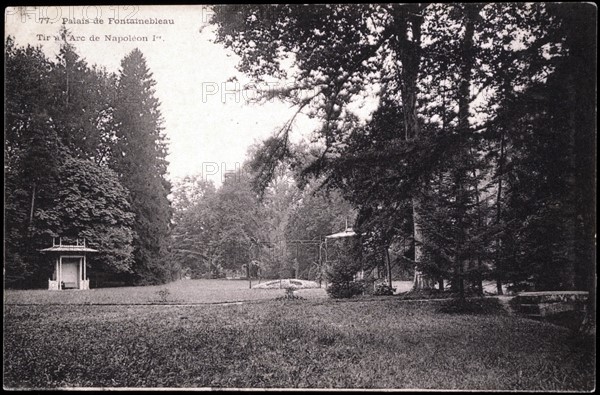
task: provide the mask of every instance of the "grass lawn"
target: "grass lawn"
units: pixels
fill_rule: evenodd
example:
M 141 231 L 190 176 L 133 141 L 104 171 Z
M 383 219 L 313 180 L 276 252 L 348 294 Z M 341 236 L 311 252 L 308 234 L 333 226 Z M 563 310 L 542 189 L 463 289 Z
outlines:
M 137 287 L 96 288 L 84 291 L 78 290 L 70 290 L 59 292 L 49 292 L 45 290 L 5 290 L 4 301 L 8 304 L 113 304 L 194 303 L 217 303 L 245 301 L 271 300 L 283 295 L 286 291 L 279 289 L 250 289 L 248 280 L 228 280 L 216 279 L 214 280 L 182 280 L 164 285 Z M 306 299 L 328 299 L 324 284 L 322 288 L 296 290 L 296 294 Z M 396 294 L 407 292 L 412 288 L 412 281 L 394 281 L 392 286 L 396 288 Z M 158 293 L 164 290 L 168 290 L 164 297 Z M 253 279 L 253 286 L 258 285 L 258 281 Z M 263 280 L 263 284 L 270 280 Z
M 91 387 L 263 387 L 468 389 L 507 390 L 591 390 L 595 384 L 595 348 L 592 340 L 575 339 L 567 329 L 541 322 L 500 314 L 466 315 L 441 313 L 440 303 L 402 302 L 393 297 L 383 300 L 342 302 L 323 299 L 292 301 L 264 301 L 244 304 L 175 306 L 163 305 L 6 305 L 4 316 L 4 386 L 10 388 Z
M 285 291 L 281 289 L 249 289 L 249 282 L 245 280 L 182 280 L 164 285 L 137 287 L 100 288 L 87 290 L 70 290 L 58 292 L 50 292 L 46 290 L 6 290 L 4 299 L 6 304 L 150 304 L 159 302 L 176 303 L 213 303 L 262 300 L 272 299 L 284 295 Z M 296 294 L 306 299 L 327 298 L 325 288 L 297 290 Z M 158 292 L 168 290 L 165 297 L 161 296 Z M 253 280 L 252 284 L 256 285 L 259 281 Z

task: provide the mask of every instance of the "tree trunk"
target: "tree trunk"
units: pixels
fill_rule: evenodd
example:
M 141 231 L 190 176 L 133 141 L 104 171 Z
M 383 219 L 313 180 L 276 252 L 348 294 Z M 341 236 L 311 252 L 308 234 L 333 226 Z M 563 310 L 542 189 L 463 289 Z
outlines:
M 503 185 L 502 180 L 504 170 L 505 150 L 505 136 L 504 131 L 501 131 L 500 152 L 498 163 L 498 187 L 496 201 L 496 225 L 499 226 L 501 221 L 502 201 L 502 189 Z M 503 295 L 502 282 L 499 266 L 502 254 L 501 250 L 502 246 L 502 240 L 500 234 L 497 239 L 496 254 L 496 275 L 497 295 Z
M 464 299 L 464 262 L 462 256 L 462 249 L 465 241 L 464 234 L 465 232 L 463 218 L 465 214 L 463 210 L 462 202 L 463 198 L 463 181 L 459 170 L 456 179 L 456 198 L 458 208 L 457 219 L 457 230 L 455 248 L 455 259 L 454 266 L 455 282 L 458 286 L 460 299 Z
M 413 284 L 412 291 L 427 289 L 431 289 L 433 281 L 429 277 L 424 275 L 419 269 L 418 264 L 422 262 L 423 256 L 422 246 L 423 242 L 423 235 L 421 226 L 420 203 L 417 198 L 412 198 L 413 214 L 413 227 L 414 249 L 414 261 L 416 262 L 415 269 L 415 274 Z
M 422 7 L 418 5 L 408 6 L 395 6 L 394 13 L 396 31 L 395 35 L 397 40 L 399 59 L 402 65 L 402 71 L 400 78 L 403 118 L 406 141 L 419 139 L 420 127 L 417 111 L 417 80 L 420 69 L 421 55 L 421 27 L 424 19 L 418 15 Z M 414 249 L 415 275 L 412 290 L 426 289 L 431 288 L 432 281 L 419 270 L 419 265 L 422 261 L 423 234 L 421 229 L 422 221 L 420 215 L 420 202 L 417 196 L 420 185 L 415 185 L 412 199 L 413 213 L 413 229 Z M 409 40 L 409 29 L 412 36 Z
M 482 232 L 483 228 L 483 221 L 482 217 L 481 208 L 480 194 L 478 186 L 477 173 L 475 168 L 472 169 L 474 179 L 475 195 L 476 202 L 477 220 L 478 227 Z M 479 295 L 483 296 L 483 287 L 482 264 L 481 255 L 478 251 L 477 256 L 477 266 L 476 285 Z
M 461 299 L 464 299 L 465 297 L 464 278 L 464 266 L 462 262 L 459 265 L 459 294 Z
M 391 289 L 392 287 L 392 275 L 390 258 L 389 253 L 389 246 L 386 247 L 387 266 L 387 272 L 388 284 Z
M 573 73 L 569 73 L 567 80 L 565 83 L 568 94 L 569 108 L 573 109 L 569 114 L 568 120 L 569 128 L 567 150 L 567 154 L 569 158 L 569 165 L 568 174 L 566 180 L 569 193 L 566 204 L 566 210 L 567 215 L 566 222 L 568 235 L 566 234 L 564 240 L 566 247 L 566 267 L 563 268 L 563 276 L 564 282 L 560 287 L 569 290 L 576 290 L 576 266 L 575 262 L 576 256 L 577 219 L 576 220 L 577 212 L 576 206 L 577 202 L 577 181 L 576 179 L 575 136 L 577 125 L 575 109 L 577 104 L 575 89 L 575 79 Z
M 29 222 L 28 231 L 30 235 L 31 235 L 33 228 L 33 222 L 35 205 L 36 193 L 36 184 L 34 181 L 32 188 L 31 198 L 30 209 Z
M 468 171 L 467 164 L 462 164 L 463 161 L 467 161 L 466 155 L 470 155 L 470 150 L 462 144 L 468 144 L 467 135 L 470 129 L 469 116 L 471 75 L 474 64 L 474 57 L 472 53 L 473 47 L 474 26 L 475 20 L 481 6 L 477 5 L 465 5 L 465 31 L 461 51 L 464 61 L 461 65 L 460 70 L 460 80 L 458 90 L 458 130 L 460 142 L 459 149 L 455 171 L 456 175 L 457 192 L 456 197 L 458 212 L 458 222 L 456 240 L 456 271 L 460 297 L 464 299 L 464 263 L 462 255 L 462 251 L 467 236 L 464 221 L 464 217 L 466 214 L 466 194 L 464 182 L 465 176 Z

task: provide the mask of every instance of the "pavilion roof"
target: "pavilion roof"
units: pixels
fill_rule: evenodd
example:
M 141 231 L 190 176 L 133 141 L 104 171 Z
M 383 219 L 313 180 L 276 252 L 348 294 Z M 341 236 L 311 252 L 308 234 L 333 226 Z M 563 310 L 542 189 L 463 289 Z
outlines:
M 83 246 L 84 245 L 55 245 L 55 246 L 39 250 L 42 252 L 98 252 L 98 250 Z
M 346 228 L 344 231 L 333 234 L 324 237 L 328 239 L 337 238 L 350 237 L 358 235 L 353 231 L 353 229 L 352 228 Z

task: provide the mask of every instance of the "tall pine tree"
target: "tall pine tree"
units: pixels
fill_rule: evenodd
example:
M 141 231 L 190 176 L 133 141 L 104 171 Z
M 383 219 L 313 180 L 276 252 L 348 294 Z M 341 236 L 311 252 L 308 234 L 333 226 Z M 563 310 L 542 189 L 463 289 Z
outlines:
M 57 126 L 58 132 L 60 137 L 72 156 L 91 160 L 96 163 L 102 165 L 106 164 L 114 137 L 110 122 L 115 103 L 116 75 L 94 65 L 90 67 L 84 59 L 79 56 L 74 45 L 68 41 L 69 31 L 63 27 L 59 30 L 63 41 L 52 69 L 52 80 L 53 88 L 51 94 L 52 106 L 49 107 L 49 115 Z
M 165 137 L 162 132 L 162 119 L 154 89 L 155 82 L 146 64 L 146 60 L 139 49 L 135 49 L 122 60 L 117 92 L 114 120 L 115 135 L 117 140 L 112 153 L 111 167 L 117 172 L 123 185 L 130 191 L 131 206 L 135 214 L 134 229 L 136 234 L 134 238 L 134 260 L 132 281 L 138 284 L 159 283 L 169 280 L 171 276 L 165 257 L 170 226 L 171 208 L 167 196 L 170 190 L 170 184 L 165 177 L 167 166 L 166 157 L 167 153 Z

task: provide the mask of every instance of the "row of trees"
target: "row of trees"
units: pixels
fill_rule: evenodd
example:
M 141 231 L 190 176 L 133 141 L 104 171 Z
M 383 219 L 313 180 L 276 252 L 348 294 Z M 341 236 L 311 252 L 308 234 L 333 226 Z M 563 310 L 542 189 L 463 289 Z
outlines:
M 42 286 L 54 267 L 38 250 L 50 246 L 54 237 L 87 238 L 90 246 L 101 251 L 90 259 L 93 277 L 102 273 L 113 274 L 130 283 L 160 282 L 170 278 L 172 269 L 163 258 L 166 253 L 171 214 L 171 208 L 167 196 L 171 187 L 166 179 L 166 148 L 158 102 L 154 96 L 154 82 L 141 52 L 136 49 L 122 59 L 120 73 L 114 74 L 86 63 L 69 42 L 69 32 L 63 27 L 60 32 L 62 43 L 56 59 L 49 60 L 40 48 L 18 46 L 10 36 L 5 41 L 5 278 L 7 286 Z
M 200 175 L 187 177 L 173 186 L 172 207 L 167 197 L 172 187 L 166 179 L 166 145 L 159 106 L 153 90 L 154 82 L 141 52 L 135 49 L 123 59 L 119 73 L 113 74 L 84 62 L 69 41 L 69 31 L 61 29 L 61 50 L 53 62 L 39 48 L 17 46 L 10 36 L 5 42 L 6 83 L 5 194 L 5 277 L 7 287 L 44 286 L 53 269 L 48 257 L 38 251 L 51 245 L 53 237 L 86 238 L 89 245 L 101 251 L 88 257 L 93 284 L 112 283 L 145 284 L 162 282 L 177 278 L 187 269 L 196 277 L 222 277 L 227 269 L 238 271 L 249 265 L 264 277 L 293 276 L 316 279 L 324 272 L 319 259 L 319 243 L 325 235 L 341 230 L 355 215 L 351 206 L 336 192 L 319 191 L 319 182 L 313 181 L 300 190 L 294 163 L 281 164 L 258 194 L 254 175 L 264 160 L 262 147 L 253 147 L 248 154 L 253 160 L 217 189 Z M 294 149 L 309 158 L 311 153 L 305 146 Z M 308 240 L 316 243 L 300 244 L 291 240 Z
M 538 289 L 594 289 L 595 202 L 595 10 L 587 4 L 503 4 L 328 5 L 313 7 L 290 5 L 241 5 L 216 7 L 213 21 L 218 27 L 216 40 L 242 57 L 238 67 L 259 82 L 273 75 L 286 82 L 285 89 L 266 91 L 265 98 L 277 97 L 289 101 L 308 116 L 322 121 L 315 137 L 321 152 L 303 164 L 302 176 L 323 178 L 326 185 L 338 190 L 357 208 L 357 228 L 373 251 L 412 240 L 412 254 L 400 257 L 416 267 L 418 287 L 431 287 L 445 279 L 462 295 L 469 288 L 481 293 L 483 279 L 496 279 L 500 293 L 502 283 Z M 274 164 L 294 156 L 288 146 L 291 121 L 264 144 L 256 181 L 259 191 L 268 185 Z M 352 110 L 369 98 L 379 100 L 377 110 L 364 121 Z M 294 70 L 283 66 L 292 61 Z
M 193 278 L 225 276 L 227 270 L 246 276 L 250 267 L 252 276 L 261 276 L 266 278 L 291 277 L 318 279 L 324 269 L 321 265 L 324 259 L 319 261 L 319 242 L 328 234 L 343 230 L 346 220 L 353 220 L 354 213 L 350 204 L 342 199 L 339 193 L 319 191 L 315 182 L 300 189 L 288 164 L 280 165 L 273 179 L 262 193 L 258 193 L 253 185 L 253 161 L 248 161 L 238 173 L 229 174 L 218 189 L 201 175 L 189 176 L 174 184 L 173 193 L 174 218 L 172 256 Z M 251 149 L 250 156 L 256 161 L 261 155 Z M 310 242 L 302 244 L 296 240 L 302 240 Z

